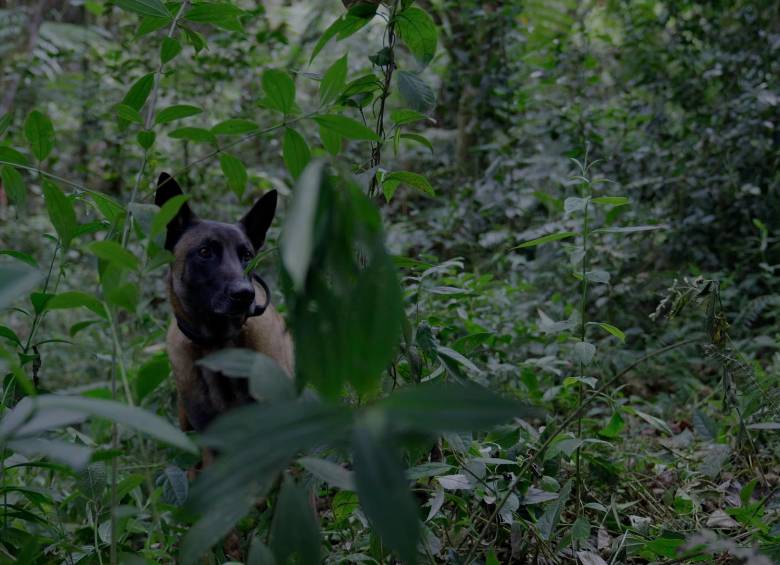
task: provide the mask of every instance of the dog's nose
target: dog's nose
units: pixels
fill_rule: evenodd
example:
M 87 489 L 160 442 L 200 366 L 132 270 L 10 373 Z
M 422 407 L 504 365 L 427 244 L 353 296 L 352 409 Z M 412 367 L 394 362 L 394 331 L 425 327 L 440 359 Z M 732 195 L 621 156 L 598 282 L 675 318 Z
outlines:
M 234 303 L 247 306 L 252 303 L 255 297 L 255 291 L 253 285 L 248 283 L 237 285 L 230 289 L 229 296 Z

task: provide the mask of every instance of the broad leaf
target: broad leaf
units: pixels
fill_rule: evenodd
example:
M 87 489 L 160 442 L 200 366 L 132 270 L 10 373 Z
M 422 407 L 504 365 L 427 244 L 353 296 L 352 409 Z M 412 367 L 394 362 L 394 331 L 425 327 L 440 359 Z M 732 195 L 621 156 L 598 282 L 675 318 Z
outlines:
M 240 135 L 256 131 L 259 129 L 256 123 L 243 119 L 228 119 L 212 127 L 210 131 L 214 135 Z
M 392 447 L 363 428 L 357 428 L 353 438 L 353 445 L 355 480 L 362 509 L 376 531 L 387 546 L 398 553 L 403 562 L 412 563 L 416 562 L 417 544 L 420 533 L 420 524 L 417 507 L 413 499 L 399 458 Z
M 326 71 L 320 84 L 320 104 L 324 106 L 337 98 L 341 94 L 345 87 L 348 67 L 348 55 L 345 55 L 339 59 Z
M 416 74 L 406 71 L 397 71 L 395 75 L 400 94 L 406 103 L 410 108 L 423 113 L 427 113 L 433 109 L 436 103 L 436 97 L 432 88 L 421 78 Z
M 315 476 L 325 482 L 331 487 L 342 490 L 355 491 L 355 486 L 353 472 L 349 471 L 341 466 L 337 464 L 327 460 L 311 457 L 303 457 L 298 460 L 298 463 Z
M 139 15 L 166 19 L 170 19 L 172 16 L 166 7 L 162 0 L 114 0 L 114 4 L 125 10 Z
M 46 310 L 74 309 L 73 308 L 85 307 L 102 318 L 107 319 L 107 315 L 104 304 L 95 296 L 81 291 L 66 291 L 50 297 L 45 304 Z
M 306 489 L 296 484 L 290 476 L 286 474 L 279 494 L 270 533 L 270 548 L 275 558 L 277 563 L 321 563 L 320 552 L 320 537 L 319 524 L 313 508 L 309 502 L 309 497 Z
M 290 128 L 286 128 L 283 140 L 283 155 L 285 164 L 293 179 L 297 179 L 308 164 L 311 158 L 311 152 L 308 145 L 302 135 L 295 130 Z
M 183 127 L 168 133 L 168 136 L 175 139 L 182 139 L 195 142 L 201 142 L 210 143 L 216 145 L 217 141 L 215 134 L 211 131 L 202 128 L 194 127 Z M 257 128 L 253 123 L 250 131 Z
M 139 269 L 139 261 L 133 254 L 118 243 L 114 241 L 106 240 L 94 242 L 88 245 L 87 249 L 96 256 L 106 261 L 113 263 L 122 268 L 134 271 Z
M 76 233 L 78 226 L 73 205 L 70 199 L 64 195 L 57 185 L 45 178 L 42 182 L 42 188 L 48 214 L 51 222 L 60 238 L 63 249 L 68 249 L 71 242 Z
M 248 173 L 242 161 L 233 155 L 228 153 L 221 153 L 219 158 L 221 169 L 227 180 L 230 188 L 240 199 L 245 191 L 248 180 Z
M 559 232 L 554 234 L 551 234 L 525 242 L 513 248 L 516 249 L 532 247 L 544 244 L 550 242 L 557 241 L 577 236 L 576 232 Z
M 265 96 L 264 102 L 267 107 L 277 110 L 285 114 L 289 114 L 294 107 L 295 101 L 295 85 L 293 80 L 287 72 L 276 69 L 269 69 L 264 72 L 262 78 L 262 85 Z
M 254 397 L 260 400 L 291 400 L 295 395 L 293 381 L 273 359 L 262 353 L 245 349 L 223 349 L 207 356 L 197 362 L 198 365 L 231 377 L 247 378 L 249 382 L 249 388 Z
M 190 105 L 175 105 L 163 109 L 158 112 L 155 118 L 155 124 L 163 124 L 202 113 L 202 109 L 198 107 Z
M 396 27 L 402 40 L 420 62 L 427 65 L 435 56 L 438 38 L 438 33 L 436 25 L 432 17 L 424 10 L 415 6 L 411 6 L 402 11 L 396 18 Z
M 52 395 L 38 396 L 34 401 L 38 410 L 61 409 L 82 413 L 95 417 L 103 418 L 118 424 L 126 426 L 161 442 L 191 453 L 197 453 L 197 449 L 190 439 L 182 432 L 173 426 L 167 421 L 153 413 L 117 402 L 106 400 L 76 396 Z
M 39 161 L 43 161 L 51 152 L 54 147 L 55 141 L 55 135 L 53 126 L 51 120 L 45 115 L 39 111 L 33 110 L 27 117 L 24 124 L 24 133 L 33 154 Z
M 515 418 L 529 418 L 541 416 L 542 411 L 512 399 L 499 396 L 485 388 L 475 384 L 455 385 L 424 384 L 406 388 L 393 394 L 378 403 L 375 408 L 386 413 L 386 422 L 395 429 L 428 432 L 467 431 L 484 429 L 500 424 L 510 422 Z
M 340 115 L 323 115 L 312 118 L 321 126 L 349 139 L 360 140 L 379 141 L 380 139 L 376 133 L 361 123 L 351 118 Z

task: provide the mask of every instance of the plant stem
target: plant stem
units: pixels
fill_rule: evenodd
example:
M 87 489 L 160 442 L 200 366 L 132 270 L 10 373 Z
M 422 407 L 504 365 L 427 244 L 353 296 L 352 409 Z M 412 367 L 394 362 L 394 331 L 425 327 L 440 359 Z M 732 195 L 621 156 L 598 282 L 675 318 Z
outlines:
M 589 206 L 590 202 L 588 199 L 585 204 L 582 236 L 583 238 L 583 254 L 581 264 L 581 275 L 580 328 L 580 342 L 585 344 L 586 338 L 586 325 L 587 303 L 588 281 L 587 277 L 588 265 L 589 219 Z M 581 445 L 577 447 L 575 456 L 576 460 L 576 484 L 577 500 L 582 507 L 582 499 Z M 582 442 L 582 406 L 584 398 L 584 385 L 582 380 L 578 384 L 578 406 L 580 414 L 577 421 L 577 437 Z M 579 374 L 581 380 L 585 377 L 585 364 L 580 360 L 579 367 Z M 587 198 L 589 199 L 592 191 L 590 183 L 588 181 L 588 193 Z M 587 171 L 583 171 L 583 176 L 587 175 Z
M 515 477 L 510 484 L 505 495 L 497 502 L 496 507 L 464 560 L 467 565 L 473 560 L 475 552 L 487 533 L 487 529 L 494 521 L 518 483 L 527 471 L 545 452 L 561 432 L 578 417 L 595 399 L 599 397 L 627 374 L 639 365 L 652 358 L 678 348 L 700 341 L 701 338 L 690 338 L 664 347 L 644 355 L 610 379 L 597 390 L 592 393 L 571 413 L 555 429 L 542 444 L 538 450 L 523 461 Z M 457 548 L 459 550 L 468 538 L 465 538 Z
M 381 152 L 384 141 L 385 130 L 384 127 L 384 118 L 386 102 L 390 92 L 390 87 L 395 65 L 394 51 L 396 40 L 395 28 L 396 22 L 395 17 L 397 12 L 399 1 L 395 0 L 390 13 L 387 30 L 387 47 L 389 55 L 389 59 L 388 63 L 384 69 L 384 80 L 382 90 L 380 97 L 380 103 L 375 130 L 379 138 L 380 138 L 372 148 L 372 153 L 369 170 L 373 170 L 369 190 L 369 197 L 375 196 L 378 185 L 375 168 L 379 166 L 381 162 Z

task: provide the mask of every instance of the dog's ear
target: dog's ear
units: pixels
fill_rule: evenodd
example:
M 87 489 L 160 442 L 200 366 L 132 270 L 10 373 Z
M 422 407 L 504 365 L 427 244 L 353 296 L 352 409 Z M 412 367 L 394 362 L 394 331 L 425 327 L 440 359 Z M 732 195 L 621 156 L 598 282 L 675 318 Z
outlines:
M 168 251 L 172 251 L 176 243 L 189 226 L 197 219 L 188 204 L 185 202 L 180 208 L 176 216 L 168 223 L 165 247 Z M 164 172 L 159 176 L 155 198 L 155 204 L 160 207 L 172 198 L 183 194 L 182 190 L 174 178 Z
M 275 212 L 277 204 L 277 190 L 272 190 L 264 195 L 258 200 L 247 214 L 241 219 L 240 223 L 256 250 L 261 248 L 265 240 L 266 234 L 272 222 Z

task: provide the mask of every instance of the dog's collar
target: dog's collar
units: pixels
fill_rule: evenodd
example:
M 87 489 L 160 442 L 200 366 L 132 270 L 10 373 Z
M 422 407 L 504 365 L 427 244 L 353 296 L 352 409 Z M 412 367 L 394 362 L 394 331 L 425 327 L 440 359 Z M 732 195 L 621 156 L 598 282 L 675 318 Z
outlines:
M 218 337 L 212 338 L 205 336 L 196 330 L 189 322 L 178 316 L 175 316 L 178 328 L 188 339 L 197 345 L 202 346 L 218 346 L 226 342 L 229 338 Z M 256 304 L 250 313 L 247 314 L 246 318 L 261 316 L 267 309 L 271 302 L 271 295 L 270 290 L 266 282 L 257 273 L 252 273 L 253 278 L 264 290 L 266 297 L 264 304 Z

